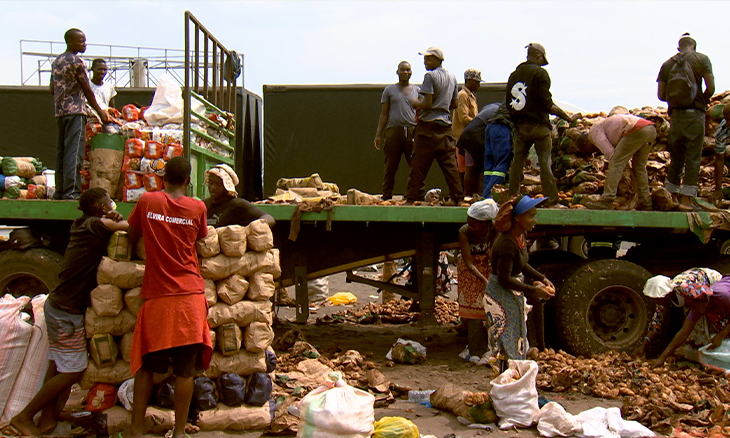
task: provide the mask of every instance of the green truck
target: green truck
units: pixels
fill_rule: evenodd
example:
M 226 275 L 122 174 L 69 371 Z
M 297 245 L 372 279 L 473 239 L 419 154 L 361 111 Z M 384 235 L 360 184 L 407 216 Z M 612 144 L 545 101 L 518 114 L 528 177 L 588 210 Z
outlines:
M 538 345 L 560 346 L 576 354 L 588 355 L 611 349 L 630 352 L 643 339 L 654 307 L 641 293 L 645 280 L 655 274 L 673 275 L 693 266 L 707 266 L 730 273 L 730 236 L 723 213 L 702 213 L 566 210 L 540 209 L 537 217 L 538 225 L 529 238 L 559 240 L 559 249 L 533 251 L 530 262 L 556 283 L 557 296 L 535 310 L 529 324 L 549 326 L 544 339 L 530 340 Z M 253 201 L 271 194 L 279 177 L 297 177 L 319 172 L 325 180 L 337 182 L 341 188 L 353 187 L 377 193 L 382 173 L 381 157 L 371 150 L 383 85 L 343 86 L 267 86 L 264 91 L 265 119 L 261 125 L 261 99 L 238 86 L 235 75 L 237 55 L 221 45 L 191 14 L 186 13 L 186 119 L 197 116 L 190 111 L 192 100 L 203 101 L 208 111 L 235 114 L 236 125 L 230 128 L 226 157 L 194 144 L 189 138 L 205 138 L 202 132 L 186 131 L 185 153 L 194 165 L 193 195 L 204 197 L 203 171 L 214 163 L 227 162 L 233 165 L 241 179 L 240 193 Z M 307 280 L 346 271 L 348 280 L 367 284 L 420 301 L 420 322 L 433 323 L 438 252 L 458 248 L 458 229 L 466 221 L 466 208 L 456 207 L 338 205 L 320 212 L 296 212 L 295 205 L 260 205 L 277 220 L 275 243 L 281 252 L 281 286 L 296 286 L 298 323 L 308 318 Z M 39 200 L 0 200 L 0 226 L 27 228 L 38 239 L 31 239 L 22 249 L 0 242 L 0 292 L 32 295 L 50 291 L 57 283 L 71 222 L 79 213 L 74 202 Z M 359 277 L 352 271 L 359 266 L 410 257 L 412 271 L 411 286 L 400 286 Z M 0 114 L 15 115 L 6 105 L 24 101 L 23 92 L 41 107 L 49 105 L 50 99 L 32 88 L 28 91 L 6 86 L 0 92 L 16 97 L 0 100 Z M 624 255 L 587 258 L 586 242 L 632 242 L 636 244 Z M 485 85 L 479 95 L 481 104 L 499 99 L 503 84 Z M 51 115 L 30 134 L 53 132 Z M 129 90 L 130 98 L 140 101 L 149 90 Z M 118 209 L 126 218 L 134 204 L 118 203 Z M 43 153 L 45 162 L 52 162 L 52 138 Z M 17 143 L 17 156 L 29 153 Z M 292 227 L 297 230 L 296 239 L 289 238 Z M 400 175 L 399 186 L 405 187 L 405 175 Z M 0 155 L 14 155 L 11 146 Z M 433 186 L 441 181 L 432 176 Z M 49 106 L 43 113 L 53 114 Z

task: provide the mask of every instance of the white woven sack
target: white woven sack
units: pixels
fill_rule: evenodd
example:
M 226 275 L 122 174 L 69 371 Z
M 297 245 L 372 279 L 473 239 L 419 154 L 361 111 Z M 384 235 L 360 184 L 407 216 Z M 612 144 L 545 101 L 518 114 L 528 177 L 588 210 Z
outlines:
M 491 381 L 492 387 L 490 392 L 496 413 L 499 418 L 499 429 L 509 429 L 514 426 L 523 427 L 531 427 L 539 411 L 538 402 L 538 395 L 536 387 L 536 379 L 539 367 L 535 361 L 527 360 L 509 360 L 507 370 Z
M 26 296 L 16 298 L 7 293 L 4 297 L 0 298 L 0 412 L 4 412 L 20 369 L 23 363 L 30 340 L 33 326 L 21 319 L 21 311 L 31 299 Z
M 46 294 L 35 296 L 31 301 L 34 317 L 34 323 L 30 340 L 24 359 L 1 419 L 0 423 L 7 423 L 25 407 L 40 389 L 43 383 L 47 369 L 48 341 L 44 310 L 44 306 L 47 298 Z

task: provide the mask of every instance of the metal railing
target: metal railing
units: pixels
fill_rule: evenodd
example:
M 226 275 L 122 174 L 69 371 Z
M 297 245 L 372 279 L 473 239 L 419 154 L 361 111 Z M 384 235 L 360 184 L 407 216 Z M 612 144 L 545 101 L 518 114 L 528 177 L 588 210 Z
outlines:
M 160 74 L 166 73 L 180 84 L 184 84 L 183 71 L 185 67 L 185 52 L 180 49 L 175 49 L 98 44 L 87 44 L 87 51 L 81 55 L 90 69 L 92 59 L 101 58 L 107 62 L 108 74 L 113 80 L 117 87 L 153 87 L 157 86 Z M 36 85 L 45 86 L 49 83 L 53 61 L 66 50 L 66 43 L 61 41 L 27 40 L 20 40 L 21 68 L 21 85 Z

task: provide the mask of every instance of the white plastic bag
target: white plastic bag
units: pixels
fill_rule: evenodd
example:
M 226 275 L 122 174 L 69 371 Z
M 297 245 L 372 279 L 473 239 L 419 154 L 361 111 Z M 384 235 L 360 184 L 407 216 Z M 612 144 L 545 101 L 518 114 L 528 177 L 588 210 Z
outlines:
M 31 299 L 26 296 L 16 298 L 8 293 L 0 299 L 0 413 L 4 411 L 24 360 L 31 337 L 33 326 L 21 318 L 21 310 Z
M 171 123 L 183 123 L 183 112 L 184 102 L 181 87 L 164 72 L 161 76 L 155 92 L 151 106 L 144 112 L 144 117 L 148 124 L 154 126 L 159 126 Z
M 699 361 L 706 366 L 713 368 L 719 368 L 730 372 L 730 339 L 724 339 L 721 344 L 717 349 L 709 349 L 712 344 L 705 345 L 699 349 Z
M 507 370 L 491 381 L 492 387 L 490 392 L 497 415 L 500 419 L 499 424 L 500 429 L 508 429 L 514 426 L 523 427 L 531 427 L 539 411 L 538 402 L 538 395 L 536 387 L 536 378 L 538 371 L 537 362 L 529 360 L 509 360 Z
M 297 438 L 369 438 L 374 431 L 374 396 L 364 391 L 351 387 L 344 381 L 340 372 L 332 372 L 327 375 L 328 380 L 333 383 L 319 387 L 305 396 L 297 405 L 300 416 Z
M 19 371 L 0 422 L 8 422 L 28 404 L 42 386 L 47 369 L 47 359 L 48 347 L 47 332 L 44 311 L 44 307 L 47 295 L 43 294 L 35 296 L 31 301 L 34 317 L 34 323 L 30 340 L 22 365 Z
M 124 408 L 128 411 L 132 411 L 133 396 L 134 382 L 134 378 L 130 378 L 132 379 L 125 380 L 119 387 L 117 394 L 118 399 Z
M 583 426 L 583 431 L 576 433 L 576 436 L 583 438 L 645 438 L 654 437 L 656 434 L 636 421 L 628 421 L 622 419 L 619 408 L 605 408 L 597 407 L 586 411 L 581 412 L 577 417 Z
M 415 341 L 399 338 L 394 345 L 399 344 L 409 345 L 416 349 L 417 352 L 421 354 L 425 359 L 427 350 L 425 346 Z M 392 360 L 392 347 L 386 355 L 386 359 Z
M 582 432 L 583 429 L 581 424 L 575 416 L 565 411 L 562 405 L 555 402 L 549 402 L 541 408 L 535 420 L 537 423 L 537 429 L 541 436 L 545 437 L 566 436 L 571 436 L 578 432 Z

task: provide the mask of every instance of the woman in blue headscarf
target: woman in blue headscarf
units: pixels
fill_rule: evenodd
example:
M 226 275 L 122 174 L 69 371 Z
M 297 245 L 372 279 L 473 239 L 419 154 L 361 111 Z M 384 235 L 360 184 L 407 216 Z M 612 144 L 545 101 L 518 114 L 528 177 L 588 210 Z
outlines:
M 531 198 L 525 195 L 517 195 L 504 203 L 500 208 L 494 226 L 500 233 L 492 246 L 491 259 L 492 272 L 489 278 L 484 299 L 485 312 L 490 326 L 489 331 L 491 352 L 499 359 L 525 360 L 528 351 L 527 328 L 526 296 L 535 299 L 550 299 L 555 291 L 553 284 L 542 274 L 528 264 L 528 250 L 526 242 L 526 234 L 536 226 L 536 207 L 548 198 Z M 525 277 L 534 280 L 526 282 Z

